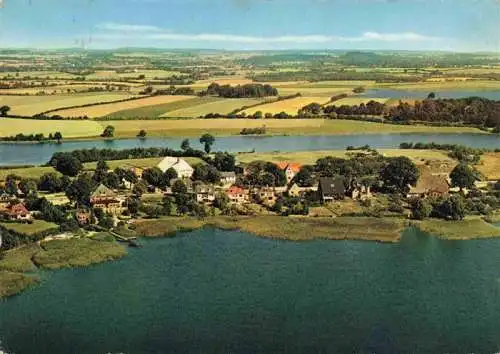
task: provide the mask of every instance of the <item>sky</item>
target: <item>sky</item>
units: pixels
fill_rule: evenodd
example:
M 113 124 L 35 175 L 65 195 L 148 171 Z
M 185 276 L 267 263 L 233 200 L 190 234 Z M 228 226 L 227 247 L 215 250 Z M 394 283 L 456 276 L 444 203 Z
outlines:
M 0 0 L 0 48 L 18 47 L 45 48 L 81 47 L 99 49 L 126 47 L 193 48 L 239 50 L 316 49 L 416 50 L 479 51 L 500 52 L 500 0 Z

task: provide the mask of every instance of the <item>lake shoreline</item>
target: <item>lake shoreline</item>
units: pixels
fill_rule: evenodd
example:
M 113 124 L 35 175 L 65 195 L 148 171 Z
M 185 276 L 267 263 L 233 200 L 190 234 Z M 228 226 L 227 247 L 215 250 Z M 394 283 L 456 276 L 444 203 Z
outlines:
M 193 217 L 167 217 L 136 222 L 133 227 L 139 237 L 148 238 L 164 238 L 175 237 L 182 233 L 189 232 L 205 228 L 215 228 L 220 230 L 245 232 L 256 237 L 292 242 L 303 242 L 319 240 L 344 241 L 364 241 L 390 244 L 399 243 L 405 230 L 413 227 L 430 236 L 445 240 L 480 240 L 500 238 L 500 228 L 479 219 L 456 221 L 431 220 L 415 221 L 399 218 L 347 217 L 323 218 L 267 216 L 251 217 L 231 217 L 220 216 L 201 219 Z M 102 263 L 119 260 L 127 255 L 125 248 L 116 242 L 107 242 L 83 238 L 77 239 L 50 241 L 51 247 L 41 247 L 35 244 L 22 246 L 6 252 L 0 260 L 0 299 L 16 295 L 35 286 L 40 281 L 35 272 L 39 269 L 54 270 L 68 268 L 83 268 Z M 476 232 L 475 236 L 462 236 L 471 230 Z

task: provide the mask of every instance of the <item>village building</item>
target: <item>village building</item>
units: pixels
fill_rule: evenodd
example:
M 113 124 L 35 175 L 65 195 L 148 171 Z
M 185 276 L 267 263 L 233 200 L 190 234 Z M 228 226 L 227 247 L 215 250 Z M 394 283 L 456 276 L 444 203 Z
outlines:
M 369 199 L 373 197 L 373 195 L 371 191 L 371 187 L 363 184 L 355 184 L 348 190 L 347 194 L 350 198 L 360 200 L 364 200 Z
M 187 179 L 191 177 L 194 173 L 194 169 L 183 159 L 175 157 L 165 157 L 157 166 L 161 171 L 165 173 L 168 169 L 172 168 L 176 171 L 179 178 Z
M 142 177 L 144 170 L 143 168 L 139 167 L 131 167 L 130 170 L 136 177 L 141 178 L 142 178 Z
M 319 179 L 318 186 L 318 193 L 319 197 L 322 202 L 327 202 L 335 200 L 344 199 L 346 192 L 345 183 L 345 179 L 340 176 L 336 177 L 323 177 Z
M 295 163 L 281 162 L 276 164 L 278 168 L 284 171 L 286 176 L 287 182 L 288 183 L 290 183 L 298 172 L 300 171 L 302 165 Z
M 214 186 L 210 185 L 202 184 L 197 184 L 194 189 L 194 193 L 196 197 L 196 201 L 199 203 L 212 203 L 215 199 L 215 195 L 216 195 Z
M 227 185 L 231 185 L 235 183 L 236 183 L 236 176 L 235 172 L 220 172 L 221 179 L 220 180 L 222 184 Z
M 240 204 L 247 203 L 250 201 L 249 192 L 248 190 L 234 185 L 233 184 L 226 192 L 227 195 L 230 201 L 230 202 Z
M 287 191 L 288 196 L 291 197 L 298 197 L 302 195 L 302 190 L 295 182 Z
M 106 213 L 113 214 L 115 215 L 120 214 L 123 210 L 122 204 L 116 193 L 101 183 L 90 196 L 90 202 L 93 208 L 98 208 L 102 209 Z
M 26 208 L 24 204 L 20 203 L 17 204 L 5 206 L 0 209 L 0 214 L 4 220 L 13 221 L 17 221 L 21 222 L 26 221 L 31 221 L 33 218 L 32 213 Z
M 267 187 L 263 187 L 261 188 L 256 190 L 253 195 L 255 200 L 260 203 L 267 206 L 271 206 L 275 204 L 277 199 L 277 197 L 276 192 L 274 188 Z
M 438 197 L 447 196 L 450 191 L 450 185 L 447 177 L 441 174 L 437 174 L 423 173 L 419 178 L 415 187 L 411 186 L 407 197 L 410 198 L 418 197 L 422 198 L 429 197 Z

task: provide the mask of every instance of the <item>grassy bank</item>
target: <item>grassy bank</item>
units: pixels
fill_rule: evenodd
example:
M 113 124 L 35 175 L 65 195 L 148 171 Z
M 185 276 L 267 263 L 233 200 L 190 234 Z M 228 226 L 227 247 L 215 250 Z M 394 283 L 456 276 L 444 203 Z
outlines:
M 156 220 L 144 221 L 136 223 L 136 230 L 140 236 L 157 237 L 168 235 L 180 231 L 193 230 L 208 226 L 229 230 L 239 230 L 252 233 L 264 237 L 296 241 L 303 241 L 317 239 L 342 240 L 365 240 L 385 242 L 395 242 L 399 240 L 405 223 L 399 219 L 364 218 L 360 217 L 356 218 L 345 217 L 335 218 L 310 218 L 267 216 L 257 217 L 212 217 L 204 219 L 184 218 L 165 218 Z
M 500 237 L 500 228 L 494 226 L 480 219 L 474 219 L 459 221 L 449 221 L 433 219 L 423 220 L 414 224 L 421 230 L 425 232 L 439 237 L 444 239 L 457 240 L 475 239 L 486 238 Z
M 59 130 L 65 138 L 88 138 L 99 137 L 106 125 L 114 125 L 116 138 L 134 138 L 141 129 L 146 130 L 149 137 L 188 137 L 199 136 L 207 132 L 217 136 L 223 136 L 238 135 L 243 128 L 254 128 L 266 125 L 268 135 L 338 135 L 361 134 L 408 133 L 485 133 L 478 129 L 465 127 L 436 127 L 420 125 L 398 125 L 346 120 L 304 119 L 191 119 L 187 120 L 177 119 L 155 120 L 113 120 L 100 122 L 87 120 L 65 120 L 59 121 L 28 119 L 17 119 L 5 118 L 0 121 L 0 136 L 12 136 L 20 133 L 27 134 L 43 133 L 47 135 Z
M 34 284 L 38 281 L 38 276 L 26 273 L 35 272 L 37 268 L 54 269 L 76 267 L 83 267 L 98 263 L 117 259 L 126 255 L 126 250 L 124 246 L 115 242 L 99 241 L 88 239 L 73 239 L 69 240 L 59 240 L 46 242 L 42 242 L 41 245 L 35 244 L 26 245 L 0 254 L 0 298 L 14 295 Z
M 0 271 L 0 298 L 12 296 L 26 289 L 30 286 L 38 282 L 38 278 L 34 276 L 29 276 L 22 273 L 9 272 L 5 271 Z
M 125 247 L 115 242 L 96 241 L 89 239 L 73 239 L 69 240 L 57 240 L 41 243 L 42 252 L 37 252 L 33 257 L 33 262 L 39 267 L 49 269 L 53 269 L 77 267 L 83 267 L 98 263 L 117 259 L 126 255 L 126 251 Z

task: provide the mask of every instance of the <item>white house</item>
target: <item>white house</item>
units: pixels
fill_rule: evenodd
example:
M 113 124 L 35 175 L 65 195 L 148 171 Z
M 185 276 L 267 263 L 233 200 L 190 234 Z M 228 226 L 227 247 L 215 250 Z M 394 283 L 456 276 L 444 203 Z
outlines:
M 157 167 L 164 172 L 171 168 L 173 168 L 177 173 L 179 178 L 189 178 L 193 175 L 194 169 L 183 159 L 175 157 L 165 157 L 158 165 Z
M 221 180 L 222 184 L 227 185 L 232 185 L 236 183 L 236 176 L 235 172 L 222 172 L 220 173 L 221 177 Z

